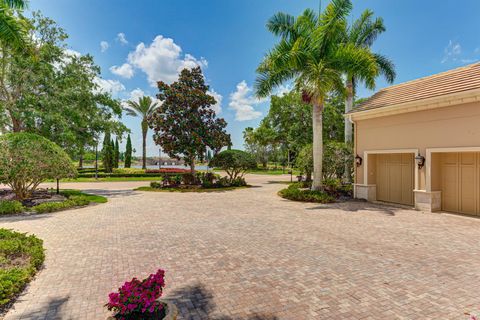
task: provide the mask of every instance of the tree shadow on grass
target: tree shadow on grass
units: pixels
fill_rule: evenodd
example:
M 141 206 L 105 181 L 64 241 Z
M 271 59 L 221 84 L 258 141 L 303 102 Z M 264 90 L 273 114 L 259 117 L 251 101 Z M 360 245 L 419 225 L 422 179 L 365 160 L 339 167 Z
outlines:
M 212 292 L 202 284 L 197 284 L 195 285 L 189 286 L 175 290 L 174 292 L 170 293 L 166 299 L 174 303 L 178 309 L 182 319 L 191 320 L 203 319 L 207 320 L 278 320 L 278 317 L 270 314 L 266 315 L 255 313 L 246 317 L 233 317 L 222 315 L 217 315 L 215 312 L 216 306 L 214 302 L 214 297 Z

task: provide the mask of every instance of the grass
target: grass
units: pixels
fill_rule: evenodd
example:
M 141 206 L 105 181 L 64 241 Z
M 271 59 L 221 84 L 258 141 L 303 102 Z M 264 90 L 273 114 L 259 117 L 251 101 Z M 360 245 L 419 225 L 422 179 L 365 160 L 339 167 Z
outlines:
M 61 190 L 60 193 L 66 197 L 69 198 L 73 196 L 81 196 L 88 200 L 89 202 L 96 203 L 105 203 L 108 201 L 107 198 L 102 196 L 84 193 L 78 190 L 68 189 L 64 189 L 66 190 Z
M 32 235 L 28 236 L 25 234 L 5 229 L 0 229 L 0 306 L 4 306 L 19 294 L 41 266 L 45 258 L 43 245 L 43 241 Z
M 214 192 L 218 192 L 229 191 L 239 189 L 243 189 L 251 187 L 251 186 L 246 185 L 248 186 L 233 187 L 229 187 L 207 188 L 160 188 L 153 188 L 148 186 L 140 187 L 139 187 L 133 190 L 139 191 L 158 192 L 179 192 L 183 193 L 194 192 L 199 193 Z

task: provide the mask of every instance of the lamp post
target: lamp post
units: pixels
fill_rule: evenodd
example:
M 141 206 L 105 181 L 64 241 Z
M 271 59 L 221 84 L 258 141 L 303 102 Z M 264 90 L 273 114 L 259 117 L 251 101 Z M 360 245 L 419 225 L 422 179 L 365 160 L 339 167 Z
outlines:
M 159 148 L 159 163 L 158 161 L 159 170 L 161 170 L 161 148 Z

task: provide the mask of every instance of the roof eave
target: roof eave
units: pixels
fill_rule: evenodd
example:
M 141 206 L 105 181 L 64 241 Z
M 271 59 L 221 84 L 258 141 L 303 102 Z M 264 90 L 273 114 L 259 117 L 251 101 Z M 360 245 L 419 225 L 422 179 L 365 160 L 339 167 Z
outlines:
M 477 89 L 445 95 L 404 103 L 398 104 L 361 111 L 353 111 L 345 115 L 354 121 L 355 121 L 368 119 L 405 113 L 439 108 L 468 103 L 480 101 L 480 89 Z

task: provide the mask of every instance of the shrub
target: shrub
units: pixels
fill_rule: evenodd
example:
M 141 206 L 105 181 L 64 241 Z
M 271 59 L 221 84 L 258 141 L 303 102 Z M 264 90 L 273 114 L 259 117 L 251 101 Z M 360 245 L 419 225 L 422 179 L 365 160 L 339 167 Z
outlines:
M 311 182 L 311 178 L 313 170 L 313 148 L 312 144 L 308 144 L 301 149 L 296 159 L 295 163 L 298 169 L 300 170 L 301 174 L 305 174 L 306 176 L 306 180 Z
M 184 173 L 182 176 L 182 180 L 183 184 L 188 185 L 193 185 L 197 184 L 197 182 L 196 175 L 190 172 L 188 173 Z
M 65 190 L 60 193 L 69 199 L 61 202 L 45 202 L 35 206 L 32 208 L 34 212 L 39 213 L 48 213 L 67 209 L 80 206 L 86 206 L 92 202 L 97 203 L 104 203 L 108 201 L 105 197 L 83 193 L 77 190 Z
M 238 150 L 226 150 L 221 152 L 214 156 L 209 165 L 209 166 L 214 167 L 218 167 L 225 171 L 229 178 L 230 182 L 234 181 L 237 178 L 242 178 L 247 170 L 256 168 L 256 162 L 254 156 L 244 151 Z
M 151 188 L 159 189 L 163 187 L 163 184 L 160 182 L 154 182 L 156 181 L 150 183 L 150 185 Z
M 10 301 L 13 297 L 21 291 L 26 284 L 41 266 L 45 258 L 42 240 L 39 239 L 33 235 L 28 236 L 24 234 L 5 229 L 0 229 L 0 306 L 4 305 Z
M 0 201 L 0 215 L 7 214 L 11 214 L 20 213 L 24 211 L 24 208 L 21 202 L 17 201 L 13 201 L 3 200 L 4 201 Z
M 159 269 L 156 273 L 151 275 L 145 279 L 141 281 L 134 277 L 130 282 L 125 282 L 123 286 L 118 289 L 118 292 L 113 292 L 109 294 L 109 301 L 105 306 L 111 311 L 115 311 L 115 318 L 120 319 L 163 319 L 165 313 L 164 304 L 158 301 L 158 300 L 162 295 L 165 284 L 164 279 L 164 270 Z
M 335 198 L 326 192 L 324 191 L 315 191 L 308 189 L 301 189 L 306 185 L 302 183 L 293 183 L 286 188 L 279 191 L 279 195 L 284 198 L 291 200 L 298 201 L 310 202 L 323 203 L 330 203 L 335 201 Z
M 76 174 L 76 170 L 69 157 L 59 146 L 45 138 L 34 134 L 22 132 L 20 133 L 10 133 L 0 136 L 0 182 L 10 186 L 18 199 L 23 200 L 29 197 L 38 186 L 42 182 L 49 179 L 58 179 L 68 177 L 72 177 Z
M 113 174 L 142 174 L 146 173 L 146 170 L 142 169 L 132 168 L 113 168 Z

